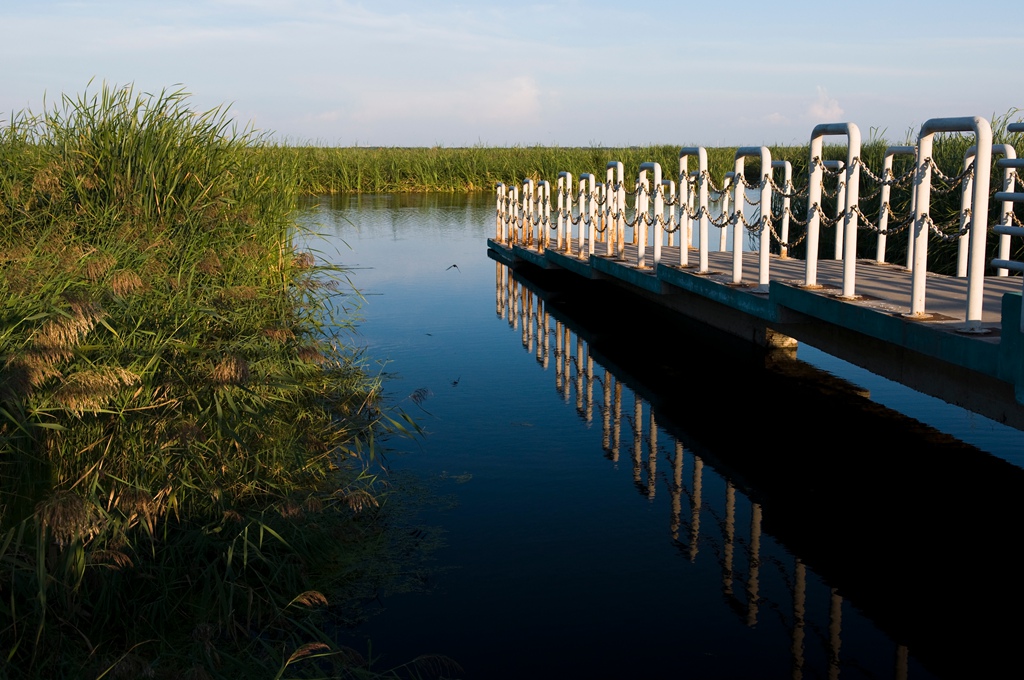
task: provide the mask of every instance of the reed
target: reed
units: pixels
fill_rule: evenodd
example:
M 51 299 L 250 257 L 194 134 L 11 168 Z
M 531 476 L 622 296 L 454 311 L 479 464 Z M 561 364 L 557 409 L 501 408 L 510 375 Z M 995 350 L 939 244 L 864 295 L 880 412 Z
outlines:
M 295 250 L 293 214 L 299 181 L 284 157 L 261 152 L 267 141 L 251 129 L 237 129 L 223 109 L 195 113 L 182 90 L 149 95 L 106 86 L 37 115 L 18 113 L 0 131 L 0 651 L 0 675 L 13 677 L 148 676 L 238 677 L 248 670 L 301 665 L 303 644 L 332 645 L 315 623 L 328 602 L 348 601 L 373 559 L 386 561 L 391 539 L 376 508 L 381 491 L 372 468 L 375 432 L 405 426 L 379 410 L 380 382 L 347 346 L 351 319 L 329 315 L 336 297 L 358 295 L 342 286 L 344 272 Z

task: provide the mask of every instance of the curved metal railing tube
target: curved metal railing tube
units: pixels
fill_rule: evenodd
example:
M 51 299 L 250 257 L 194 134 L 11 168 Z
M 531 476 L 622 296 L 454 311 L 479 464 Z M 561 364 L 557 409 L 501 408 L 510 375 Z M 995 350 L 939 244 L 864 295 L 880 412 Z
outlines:
M 993 260 L 992 266 L 1011 269 L 1024 275 L 1024 263 L 1007 259 L 998 258 Z M 1012 211 L 1012 203 L 1024 203 L 1024 193 L 1014 192 L 998 192 L 994 199 L 998 201 L 1009 202 Z M 993 230 L 1001 235 L 1014 236 L 1024 236 L 1024 227 L 999 225 Z M 1011 168 L 1015 170 L 1024 168 L 1024 159 L 1003 159 L 997 164 L 1005 168 Z M 1024 132 L 1024 123 L 1019 122 L 1007 125 L 1007 131 L 1013 133 Z M 1024 334 L 1024 297 L 1022 297 L 1022 308 L 1020 330 Z M 1007 214 L 1004 208 L 1004 219 L 1008 217 L 1012 220 L 1012 216 Z
M 557 242 L 556 247 L 559 252 L 568 249 L 571 234 L 572 200 L 572 194 L 573 178 L 571 173 L 563 171 L 558 173 L 557 184 Z M 569 224 L 568 237 L 566 228 Z
M 792 165 L 789 161 L 783 160 L 772 160 L 771 165 L 773 176 L 776 169 L 783 169 L 783 188 L 781 208 L 780 231 L 780 257 L 784 258 L 788 258 L 788 249 L 791 197 L 793 193 L 792 174 Z
M 593 253 L 593 244 L 596 222 L 597 203 L 595 193 L 595 176 L 589 173 L 579 175 L 579 200 L 580 220 L 578 232 L 578 254 L 580 258 L 584 259 Z M 585 222 L 588 227 L 589 235 L 584 228 Z M 589 242 L 589 247 L 585 249 Z
M 606 166 L 606 203 L 609 207 L 610 215 L 610 222 L 613 232 L 609 240 L 610 245 L 608 254 L 620 259 L 624 257 L 625 204 L 624 169 L 623 163 L 616 161 L 611 161 Z
M 771 187 L 769 181 L 771 174 L 771 153 L 767 147 L 739 147 L 735 153 L 734 174 L 738 179 L 743 177 L 745 158 L 758 156 L 760 160 L 759 173 L 760 187 L 758 228 L 759 236 L 758 284 L 760 292 L 766 292 L 769 281 L 769 271 L 770 233 L 768 229 L 771 223 Z M 733 238 L 733 284 L 739 284 L 742 280 L 742 249 L 745 214 L 745 182 L 735 180 L 735 212 Z
M 845 177 L 837 181 L 836 196 L 836 203 L 834 215 L 836 219 L 836 231 L 833 260 L 841 260 L 843 255 L 844 231 L 844 224 L 839 218 L 843 215 L 845 207 L 846 185 Z M 825 169 L 838 173 L 845 169 L 846 164 L 841 160 L 827 160 L 822 162 Z
M 496 186 L 496 212 L 495 237 L 500 243 L 505 243 L 506 239 L 505 234 L 505 226 L 506 188 L 504 184 L 499 182 Z
M 674 229 L 667 231 L 667 239 L 665 245 L 671 247 L 675 245 L 675 241 L 676 233 L 682 240 L 682 234 L 681 230 L 682 226 L 681 220 L 677 223 L 676 217 L 678 202 L 676 194 L 676 181 L 669 179 L 662 179 L 661 183 L 663 190 L 667 197 L 666 202 L 668 210 L 668 216 L 665 223 Z
M 699 204 L 699 188 L 697 192 L 690 191 L 689 184 L 687 190 L 687 198 L 685 208 L 687 212 L 687 226 L 686 237 L 687 251 L 692 247 L 693 241 L 693 221 L 690 216 L 694 215 L 694 205 L 696 200 Z M 708 226 L 707 222 L 709 214 L 707 203 L 706 185 L 705 188 L 705 200 L 703 208 L 698 208 L 701 212 L 697 217 L 699 225 L 700 220 L 704 219 L 704 239 L 700 238 L 699 226 L 698 227 L 698 240 L 704 243 L 705 265 L 707 260 L 707 236 Z M 701 181 L 702 173 L 695 170 L 690 173 L 693 182 L 696 186 Z M 680 253 L 681 263 L 688 264 L 688 253 Z M 682 185 L 680 185 L 680 191 L 682 191 Z
M 823 169 L 817 161 L 821 156 L 824 136 L 846 136 L 848 141 L 846 168 L 846 193 L 844 203 L 844 240 L 845 244 L 843 297 L 855 297 L 856 237 L 856 213 L 850 208 L 857 205 L 859 189 L 859 159 L 861 147 L 861 136 L 858 126 L 853 123 L 828 123 L 815 126 L 810 139 L 807 229 L 807 254 L 805 264 L 805 287 L 817 287 L 817 267 L 820 225 L 820 209 Z
M 962 183 L 959 227 L 961 232 L 958 242 L 957 276 L 961 278 L 966 277 L 968 269 L 969 231 L 967 227 L 969 223 L 971 199 L 973 192 L 973 177 L 966 174 L 968 169 L 975 160 L 977 146 L 970 146 L 964 154 L 964 177 Z M 997 166 L 1003 169 L 1002 193 L 1012 193 L 1014 184 L 1014 168 L 1004 165 L 1002 160 L 997 162 Z M 1016 160 L 1016 154 L 1013 146 L 1005 144 L 993 144 L 992 149 L 992 156 L 1001 155 L 1007 160 Z M 1010 235 L 1001 233 L 997 259 L 1009 259 L 1010 249 Z M 1002 201 L 997 226 L 1008 226 L 1008 212 L 1012 211 L 1012 202 Z M 1008 276 L 1007 268 L 998 268 L 996 272 L 998 276 Z
M 509 243 L 518 243 L 519 227 L 521 223 L 520 216 L 519 187 L 516 185 L 511 185 L 511 195 L 509 203 L 511 210 L 509 232 Z
M 551 213 L 550 192 L 550 183 L 546 180 L 542 180 L 539 184 L 538 198 L 539 206 L 538 244 L 541 250 L 549 248 L 549 233 Z M 543 233 L 543 238 L 540 237 L 540 233 Z
M 638 250 L 637 265 L 642 268 L 646 266 L 645 251 L 649 236 L 647 227 L 649 223 L 652 227 L 654 250 L 653 261 L 655 268 L 660 262 L 663 218 L 664 214 L 664 201 L 662 183 L 662 170 L 660 164 L 656 162 L 644 162 L 639 167 L 638 186 L 642 188 L 643 193 L 637 196 L 636 226 Z M 653 172 L 653 181 L 647 179 L 647 171 Z M 650 212 L 650 205 L 653 192 L 653 213 Z
M 728 171 L 724 178 L 721 190 L 721 217 L 727 218 L 732 214 L 730 211 L 730 192 L 733 186 L 735 174 L 733 171 Z M 727 248 L 727 229 L 724 225 L 720 230 L 719 247 L 719 252 L 725 252 Z
M 521 242 L 525 245 L 530 246 L 533 242 L 533 237 L 535 190 L 535 184 L 533 180 L 525 177 L 522 181 L 523 195 L 522 201 L 523 211 L 522 229 Z
M 993 155 L 1002 155 L 1003 159 L 997 160 L 996 167 L 1003 170 L 1003 177 L 1001 189 L 1001 193 L 1012 194 L 1015 189 L 1015 174 L 1016 166 L 1011 162 L 1017 160 L 1014 146 L 1007 144 L 994 144 L 992 148 Z M 1011 226 L 1013 201 L 1003 200 L 1000 204 L 1000 212 L 996 226 Z M 1010 234 L 999 234 L 998 259 L 1005 260 L 1010 259 Z M 1005 268 L 997 268 L 996 276 L 1007 277 L 1009 271 Z
M 686 187 L 686 199 L 683 214 L 685 230 L 680 226 L 680 266 L 688 266 L 688 250 L 692 242 L 692 213 L 694 194 L 690 180 L 691 174 L 688 167 L 689 156 L 696 156 L 698 165 L 696 172 L 696 193 L 697 207 L 699 260 L 697 273 L 706 273 L 708 269 L 709 200 L 707 179 L 708 161 L 707 150 L 703 147 L 682 147 L 679 153 L 679 178 L 680 196 L 682 196 L 684 183 Z
M 890 183 L 894 178 L 892 171 L 895 155 L 916 155 L 916 146 L 891 146 L 886 148 L 883 159 L 883 164 L 881 176 L 884 182 L 880 190 L 878 227 L 879 231 L 877 240 L 876 263 L 884 263 L 887 240 L 887 235 L 889 211 L 889 203 L 892 185 Z
M 929 119 L 921 128 L 918 139 L 917 171 L 915 179 L 917 190 L 914 203 L 914 266 L 912 280 L 910 317 L 926 317 L 925 303 L 927 256 L 927 243 L 930 219 L 928 213 L 930 207 L 932 154 L 935 134 L 943 132 L 974 132 L 976 148 L 974 182 L 971 211 L 968 264 L 968 289 L 965 331 L 981 331 L 988 208 L 992 146 L 992 135 L 990 123 L 986 119 L 978 117 Z

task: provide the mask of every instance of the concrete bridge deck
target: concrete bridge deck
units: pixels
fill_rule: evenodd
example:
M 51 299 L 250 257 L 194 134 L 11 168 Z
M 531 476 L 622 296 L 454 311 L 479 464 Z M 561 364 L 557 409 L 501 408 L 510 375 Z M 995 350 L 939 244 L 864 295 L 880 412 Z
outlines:
M 587 256 L 489 239 L 488 247 L 493 257 L 513 267 L 526 263 L 546 269 L 563 269 L 586 279 L 605 280 L 677 312 L 767 348 L 794 347 L 800 340 L 886 377 L 1017 428 L 1024 429 L 1024 343 L 1020 334 L 1021 279 L 1017 277 L 986 277 L 981 332 L 964 332 L 967 279 L 927 274 L 927 319 L 910 317 L 911 273 L 904 267 L 865 260 L 857 262 L 857 299 L 841 299 L 842 260 L 818 260 L 818 288 L 803 288 L 804 261 L 772 255 L 768 289 L 757 286 L 757 252 L 744 252 L 743 281 L 731 284 L 732 252 L 709 252 L 709 273 L 698 276 L 696 267 L 678 267 L 679 248 L 664 246 L 658 266 L 638 267 L 635 246 L 627 245 L 622 259 L 599 255 Z

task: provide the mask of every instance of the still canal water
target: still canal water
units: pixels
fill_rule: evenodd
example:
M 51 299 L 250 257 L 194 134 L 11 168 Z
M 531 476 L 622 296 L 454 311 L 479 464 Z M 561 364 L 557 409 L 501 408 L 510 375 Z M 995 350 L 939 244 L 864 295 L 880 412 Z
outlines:
M 357 340 L 384 374 L 390 402 L 413 416 L 426 433 L 415 440 L 391 439 L 388 459 L 394 475 L 412 475 L 431 491 L 454 502 L 423 511 L 422 522 L 444 529 L 444 539 L 418 592 L 381 595 L 376 614 L 346 639 L 380 657 L 380 669 L 426 653 L 442 653 L 461 663 L 465 677 L 917 678 L 981 676 L 1011 662 L 1022 631 L 1016 550 L 1024 516 L 1016 499 L 1024 485 L 1022 434 L 898 386 L 803 345 L 797 355 L 763 355 L 747 346 L 662 316 L 605 288 L 579 288 L 558 276 L 512 273 L 487 257 L 485 240 L 494 229 L 490 196 L 384 195 L 325 198 L 302 218 L 322 235 L 311 244 L 327 259 L 351 267 L 352 282 L 365 295 Z

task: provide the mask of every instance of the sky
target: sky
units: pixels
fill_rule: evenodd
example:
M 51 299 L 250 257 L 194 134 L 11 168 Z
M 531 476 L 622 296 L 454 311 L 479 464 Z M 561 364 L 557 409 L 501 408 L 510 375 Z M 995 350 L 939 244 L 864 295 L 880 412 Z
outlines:
M 1007 5 L 1002 15 L 969 3 L 863 0 L 847 3 L 819 0 L 630 3 L 625 1 L 471 2 L 392 0 L 375 3 L 333 0 L 111 0 L 104 1 L 0 0 L 0 124 L 23 110 L 38 111 L 107 83 L 146 92 L 183 88 L 198 111 L 228 104 L 232 117 L 283 142 L 340 146 L 621 146 L 655 144 L 718 146 L 805 143 L 817 122 L 855 122 L 864 134 L 901 142 L 927 119 L 950 116 L 1002 116 L 1024 106 L 1024 36 L 1018 15 Z

